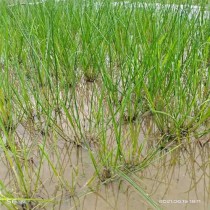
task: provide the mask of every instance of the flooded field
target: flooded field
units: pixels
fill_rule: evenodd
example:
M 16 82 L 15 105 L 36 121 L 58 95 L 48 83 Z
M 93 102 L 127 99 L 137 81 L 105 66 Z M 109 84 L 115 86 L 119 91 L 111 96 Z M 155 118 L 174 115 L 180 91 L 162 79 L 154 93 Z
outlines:
M 75 1 L 47 1 L 37 4 L 31 1 L 26 4 L 7 4 L 0 1 L 0 68 L 0 210 L 64 210 L 68 209 L 83 210 L 152 210 L 195 209 L 210 210 L 210 76 L 209 72 L 210 62 L 210 25 L 206 1 L 200 3 L 193 1 L 187 6 L 180 0 L 166 1 L 162 4 L 155 2 L 151 4 L 118 3 L 111 1 L 96 2 L 79 0 Z
M 78 148 L 69 143 L 62 143 L 59 141 L 56 149 L 58 154 L 50 153 L 53 149 L 53 146 L 46 146 L 49 151 L 50 159 L 56 167 L 57 173 L 52 170 L 46 160 L 42 163 L 42 167 L 39 179 L 39 186 L 33 197 L 43 199 L 39 205 L 37 201 L 30 201 L 31 209 L 66 209 L 97 210 L 120 209 L 131 210 L 135 208 L 144 209 L 153 209 L 145 202 L 134 188 L 128 183 L 116 177 L 106 183 L 102 183 L 96 178 L 94 169 L 91 161 L 88 152 L 82 148 Z M 160 160 L 156 160 L 145 170 L 140 170 L 136 173 L 131 175 L 141 188 L 151 196 L 153 200 L 160 203 L 163 209 L 209 209 L 210 202 L 209 195 L 209 188 L 210 184 L 209 175 L 209 163 L 204 161 L 209 160 L 209 143 L 202 148 L 194 144 L 178 150 L 172 154 L 166 154 L 163 152 L 165 156 Z M 28 161 L 30 171 L 28 172 L 29 190 L 34 191 L 37 172 L 36 166 L 39 166 L 40 157 L 36 154 L 32 155 Z M 13 190 L 17 184 L 12 171 L 8 169 L 8 164 L 2 157 L 1 162 L 1 175 L 0 179 L 3 180 L 9 189 Z M 16 203 L 24 209 L 28 201 L 23 200 Z M 24 174 L 24 167 L 22 169 Z M 2 207 L 0 209 L 7 209 Z
M 46 129 L 44 120 L 39 121 L 34 112 L 34 121 L 23 122 L 17 126 L 14 136 L 15 154 L 18 158 L 17 164 L 14 156 L 10 150 L 14 150 L 9 147 L 9 143 L 5 143 L 8 149 L 8 153 L 1 152 L 1 169 L 0 178 L 6 187 L 18 197 L 22 187 L 26 187 L 26 192 L 35 198 L 29 201 L 23 199 L 19 200 L 7 201 L 10 205 L 14 204 L 12 209 L 50 209 L 109 210 L 131 210 L 136 208 L 144 210 L 153 209 L 130 183 L 119 176 L 114 174 L 108 167 L 99 165 L 97 166 L 101 172 L 99 180 L 90 156 L 90 151 L 97 158 L 102 158 L 98 154 L 103 153 L 101 146 L 101 140 L 97 137 L 97 133 L 85 131 L 92 113 L 89 111 L 90 103 L 98 103 L 97 98 L 93 99 L 95 89 L 99 89 L 101 85 L 83 82 L 83 85 L 79 85 L 77 91 L 77 99 L 81 121 L 81 125 L 85 132 L 85 142 L 78 141 L 63 111 L 59 114 L 56 126 L 51 128 Z M 160 147 L 161 136 L 152 120 L 152 116 L 146 116 L 131 123 L 124 121 L 122 128 L 123 142 L 126 151 L 124 163 L 119 167 L 123 170 L 134 180 L 138 187 L 154 200 L 158 205 L 157 209 L 209 209 L 210 203 L 210 176 L 209 178 L 210 166 L 209 162 L 210 158 L 209 149 L 210 136 L 208 135 L 203 138 L 196 139 L 192 136 L 185 137 L 181 142 L 171 141 L 165 145 Z M 143 145 L 141 153 L 134 158 L 128 150 L 132 151 L 132 141 L 128 140 L 132 130 L 135 130 L 137 144 Z M 109 148 L 110 152 L 117 147 L 113 129 L 110 125 L 106 132 Z M 14 161 L 11 166 L 11 160 Z M 7 209 L 2 206 L 1 209 Z

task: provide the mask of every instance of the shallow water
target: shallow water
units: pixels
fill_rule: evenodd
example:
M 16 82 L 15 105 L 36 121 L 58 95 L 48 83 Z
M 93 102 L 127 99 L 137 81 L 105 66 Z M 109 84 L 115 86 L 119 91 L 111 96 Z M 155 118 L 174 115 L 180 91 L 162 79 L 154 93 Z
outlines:
M 138 209 L 147 210 L 152 209 L 142 198 L 133 187 L 124 181 L 117 179 L 103 184 L 96 178 L 89 184 L 95 173 L 94 168 L 87 150 L 81 147 L 77 147 L 73 144 L 65 141 L 59 136 L 55 142 L 50 135 L 46 145 L 46 150 L 51 160 L 55 165 L 56 169 L 60 172 L 59 176 L 55 174 L 49 164 L 45 159 L 42 165 L 39 181 L 39 187 L 33 197 L 53 200 L 43 206 L 35 207 L 34 209 L 61 210 L 68 209 L 91 210 L 129 210 Z M 210 205 L 210 182 L 209 173 L 210 169 L 208 161 L 210 159 L 209 152 L 209 142 L 202 147 L 195 141 L 194 143 L 183 145 L 170 155 L 163 151 L 161 160 L 155 160 L 149 167 L 142 171 L 136 172 L 136 175 L 131 175 L 141 188 L 145 190 L 156 202 L 161 204 L 162 208 L 167 210 L 176 209 L 209 209 Z M 31 151 L 27 161 L 32 160 L 30 168 L 32 170 L 26 173 L 30 175 L 28 179 L 30 187 L 33 193 L 37 170 L 40 160 L 40 155 L 37 148 L 37 143 L 42 143 L 43 139 L 41 135 L 37 132 L 30 133 L 23 125 L 19 125 L 16 132 L 16 136 L 21 136 L 22 142 L 22 146 L 30 147 Z M 2 152 L 0 165 L 1 169 L 0 178 L 3 182 L 8 184 L 8 188 L 12 190 L 16 189 L 16 193 L 18 193 L 14 176 L 9 168 Z M 145 134 L 142 132 L 140 136 L 143 138 Z M 207 141 L 205 137 L 202 141 Z M 7 209 L 2 206 L 1 209 Z
M 34 121 L 24 121 L 19 124 L 14 134 L 14 139 L 16 147 L 16 155 L 19 159 L 23 175 L 15 176 L 14 171 L 19 172 L 12 152 L 8 153 L 13 163 L 12 167 L 2 150 L 1 153 L 0 170 L 0 178 L 7 187 L 6 188 L 18 197 L 23 197 L 21 186 L 21 180 L 15 177 L 24 177 L 28 194 L 35 199 L 49 199 L 49 202 L 41 203 L 38 207 L 36 202 L 32 203 L 33 209 L 62 210 L 67 209 L 90 210 L 131 210 L 135 209 L 144 210 L 152 209 L 149 205 L 131 185 L 118 177 L 103 183 L 97 178 L 87 147 L 89 145 L 93 155 L 97 156 L 101 146 L 97 137 L 97 129 L 90 125 L 90 119 L 93 112 L 97 112 L 98 107 L 97 94 L 100 87 L 100 83 L 88 83 L 82 80 L 76 90 L 76 98 L 81 126 L 83 129 L 86 144 L 76 144 L 79 140 L 65 115 L 58 119 L 55 127 L 49 127 L 48 133 L 44 133 L 45 123 L 44 118 L 39 120 L 35 114 Z M 129 175 L 154 201 L 160 204 L 162 208 L 167 210 L 176 209 L 185 209 L 189 210 L 206 209 L 210 209 L 210 166 L 209 162 L 210 158 L 209 150 L 210 146 L 210 135 L 207 135 L 197 140 L 193 136 L 182 140 L 184 142 L 171 152 L 177 145 L 170 144 L 144 169 L 133 167 L 133 159 L 127 158 L 127 166 L 130 171 L 138 169 L 135 173 Z M 138 144 L 146 142 L 137 163 L 140 166 L 150 150 L 156 147 L 160 137 L 154 124 L 148 115 L 143 121 L 137 121 L 131 124 L 126 121 L 122 127 L 122 139 L 125 151 L 132 151 L 130 129 L 135 130 L 137 136 Z M 116 142 L 113 130 L 113 125 L 107 125 L 106 137 L 109 151 L 116 147 Z M 24 201 L 13 201 L 22 210 Z M 108 110 L 104 103 L 104 116 L 108 116 Z M 43 146 L 45 147 L 45 156 L 41 153 Z M 5 144 L 7 144 L 6 138 L 4 138 Z M 3 205 L 0 209 L 6 209 Z

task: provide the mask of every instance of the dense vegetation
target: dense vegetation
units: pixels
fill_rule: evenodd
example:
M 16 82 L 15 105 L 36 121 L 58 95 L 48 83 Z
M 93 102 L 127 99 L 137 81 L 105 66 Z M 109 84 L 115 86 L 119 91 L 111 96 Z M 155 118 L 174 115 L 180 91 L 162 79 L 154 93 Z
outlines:
M 160 207 L 130 179 L 129 173 L 144 169 L 161 154 L 166 146 L 172 142 L 174 146 L 170 152 L 187 140 L 191 142 L 210 133 L 210 22 L 203 9 L 196 14 L 192 16 L 190 5 L 185 5 L 185 9 L 181 10 L 168 8 L 163 10 L 154 7 L 144 8 L 135 8 L 135 4 L 129 7 L 124 5 L 114 5 L 109 1 L 103 1 L 99 5 L 92 1 L 77 0 L 61 2 L 47 1 L 41 4 L 10 5 L 6 2 L 2 2 L 0 6 L 0 63 L 1 67 L 0 76 L 0 122 L 1 134 L 0 143 L 2 160 L 4 160 L 14 183 L 1 181 L 0 186 L 2 203 L 9 209 L 16 209 L 16 203 L 7 201 L 22 200 L 38 201 L 38 210 L 43 202 L 53 202 L 53 197 L 41 199 L 35 197 L 42 185 L 41 175 L 46 162 L 57 182 L 62 186 L 66 186 L 73 197 L 76 177 L 70 185 L 62 173 L 62 162 L 58 146 L 62 142 L 73 144 L 75 148 L 87 150 L 95 170 L 95 174 L 89 183 L 98 178 L 102 183 L 121 177 L 137 188 L 141 194 L 155 209 Z M 147 142 L 150 135 L 156 135 L 156 140 L 148 147 Z M 18 130 L 21 126 L 28 136 L 19 135 Z M 36 168 L 31 170 L 32 158 L 36 160 Z M 142 126 L 147 128 L 147 133 L 142 137 Z M 206 8 L 206 2 L 199 1 L 201 8 Z M 154 126 L 144 125 L 147 120 Z M 27 208 L 32 209 L 31 205 L 28 201 Z M 78 174 L 72 169 L 72 174 Z

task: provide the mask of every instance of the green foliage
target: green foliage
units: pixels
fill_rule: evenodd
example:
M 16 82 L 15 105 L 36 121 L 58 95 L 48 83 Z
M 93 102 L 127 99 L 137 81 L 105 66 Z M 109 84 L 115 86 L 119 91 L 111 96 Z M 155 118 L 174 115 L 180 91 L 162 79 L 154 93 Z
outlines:
M 124 4 L 114 6 L 111 1 L 101 1 L 100 5 L 92 1 L 75 1 L 67 0 L 58 2 L 53 1 L 37 4 L 30 2 L 13 5 L 7 2 L 0 2 L 0 63 L 1 67 L 0 76 L 0 129 L 7 142 L 0 140 L 1 147 L 12 171 L 16 184 L 15 189 L 19 194 L 12 194 L 2 182 L 4 193 L 0 199 L 3 205 L 8 206 L 5 200 L 20 200 L 24 198 L 40 202 L 35 196 L 42 184 L 40 180 L 44 162 L 46 162 L 60 186 L 66 186 L 72 197 L 75 192 L 75 181 L 78 174 L 75 170 L 71 186 L 67 186 L 68 181 L 64 177 L 57 147 L 58 137 L 65 141 L 87 150 L 98 178 L 103 182 L 116 176 L 120 176 L 138 190 L 147 202 L 153 206 L 158 207 L 133 181 L 126 173 L 127 168 L 133 171 L 146 168 L 155 158 L 160 151 L 158 146 L 146 152 L 147 138 L 141 139 L 142 126 L 143 119 L 149 117 L 162 137 L 163 144 L 173 141 L 181 142 L 183 138 L 194 134 L 202 136 L 209 133 L 210 105 L 210 76 L 209 72 L 210 62 L 210 24 L 209 19 L 205 18 L 205 12 L 202 8 L 198 15 L 192 15 L 190 5 L 185 5 L 185 10 L 159 9 L 153 7 L 143 8 L 135 8 L 135 4 L 129 7 Z M 33 146 L 22 143 L 17 148 L 15 140 L 17 136 L 14 128 L 21 124 L 31 125 L 30 129 L 38 131 L 42 134 L 41 143 L 35 142 Z M 35 179 L 34 185 L 30 186 L 31 178 L 30 166 L 27 161 L 33 149 L 37 151 L 38 164 L 34 173 Z M 178 3 L 199 4 L 203 9 L 206 5 L 206 1 L 181 1 L 169 0 L 160 3 Z M 54 151 L 56 158 L 56 163 L 51 159 L 50 151 Z M 68 127 L 63 129 L 63 123 Z M 49 133 L 53 135 L 48 139 Z M 53 143 L 49 142 L 52 137 Z M 51 199 L 45 201 L 50 203 Z

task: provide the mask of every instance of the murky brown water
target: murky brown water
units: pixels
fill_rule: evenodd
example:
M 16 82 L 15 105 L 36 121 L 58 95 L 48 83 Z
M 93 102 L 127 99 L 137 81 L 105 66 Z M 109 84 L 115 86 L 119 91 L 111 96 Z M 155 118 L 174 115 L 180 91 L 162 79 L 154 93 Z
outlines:
M 5 158 L 5 154 L 1 150 L 0 173 L 0 178 L 10 191 L 18 197 L 23 197 L 23 182 L 19 179 L 24 176 L 24 181 L 29 196 L 38 199 L 48 199 L 51 201 L 43 203 L 30 209 L 63 210 L 71 209 L 86 210 L 147 210 L 152 209 L 136 190 L 128 183 L 116 177 L 111 181 L 105 184 L 98 180 L 87 146 L 81 142 L 77 144 L 80 140 L 78 135 L 79 131 L 72 128 L 66 116 L 61 119 L 58 119 L 55 127 L 49 127 L 48 133 L 44 133 L 43 129 L 45 122 L 41 124 L 37 118 L 34 125 L 30 121 L 20 123 L 17 128 L 14 137 L 17 146 L 16 151 L 18 157 L 21 161 L 20 165 L 21 171 L 17 169 L 18 166 L 13 155 L 8 152 L 13 164 L 9 166 L 8 158 Z M 174 151 L 167 153 L 167 150 L 163 150 L 149 165 L 146 169 L 140 169 L 134 173 L 129 175 L 154 201 L 160 204 L 162 208 L 167 210 L 180 209 L 194 210 L 201 209 L 210 210 L 210 158 L 209 149 L 210 145 L 208 142 L 210 136 L 206 136 L 199 140 L 185 139 L 183 144 Z M 97 156 L 97 152 L 103 152 L 101 146 L 98 141 L 98 129 L 93 126 L 94 122 L 90 121 L 94 111 L 96 114 L 98 109 L 97 91 L 93 84 L 78 86 L 77 95 L 78 111 L 81 125 L 86 141 L 92 150 L 92 154 Z M 160 138 L 154 125 L 149 118 L 144 121 L 131 124 L 125 123 L 122 127 L 122 140 L 124 143 L 124 150 L 127 151 L 127 167 L 133 159 L 129 155 L 132 149 L 130 138 L 137 138 L 138 143 L 146 142 L 145 147 L 142 151 L 137 163 L 141 165 L 142 160 L 146 157 L 151 148 L 155 147 Z M 106 131 L 107 147 L 107 152 L 116 147 L 115 135 L 113 131 L 113 127 L 108 124 L 106 118 L 105 124 L 107 123 Z M 130 136 L 129 129 L 135 132 L 135 136 Z M 105 111 L 104 116 L 108 118 L 105 105 Z M 0 209 L 7 209 L 1 205 Z M 44 147 L 44 153 L 42 153 L 42 147 Z M 18 209 L 24 210 L 23 206 Z M 20 173 L 16 176 L 14 172 Z M 131 171 L 137 168 L 130 168 Z
M 50 158 L 59 173 L 58 175 L 53 171 L 48 162 L 44 158 L 40 174 L 39 185 L 34 196 L 35 198 L 53 199 L 53 201 L 45 204 L 46 205 L 37 207 L 34 209 L 52 209 L 59 210 L 70 209 L 93 210 L 130 210 L 137 209 L 141 210 L 152 209 L 141 197 L 134 188 L 124 181 L 118 179 L 106 184 L 101 184 L 96 177 L 94 168 L 87 150 L 64 141 L 59 137 L 56 142 L 51 140 L 51 143 L 47 143 L 46 148 Z M 157 202 L 175 202 L 177 203 L 165 203 L 161 205 L 164 209 L 210 209 L 210 196 L 209 198 L 210 184 L 209 174 L 210 170 L 209 163 L 210 158 L 208 153 L 210 144 L 206 144 L 202 149 L 197 143 L 186 145 L 184 149 L 177 149 L 177 151 L 171 154 L 167 154 L 163 152 L 164 157 L 154 162 L 145 170 L 136 173 L 136 176 L 130 175 L 139 185 L 143 189 Z M 31 171 L 24 172 L 24 167 L 22 172 L 31 176 L 26 175 L 26 180 L 28 177 L 28 183 L 31 188 L 31 192 L 34 192 L 37 170 L 36 166 L 39 166 L 40 156 L 37 151 L 37 142 L 43 141 L 40 135 L 34 134 L 32 140 L 28 132 L 24 128 L 23 126 L 19 126 L 17 130 L 18 135 L 24 137 L 26 143 L 23 147 L 30 144 L 31 152 L 28 161 L 34 159 L 30 162 L 31 166 Z M 1 169 L 0 178 L 14 190 L 17 185 L 14 176 L 7 166 L 3 153 L 2 154 Z M 91 181 L 93 175 L 95 178 Z M 18 194 L 18 186 L 16 190 Z M 3 206 L 1 209 L 5 209 Z

